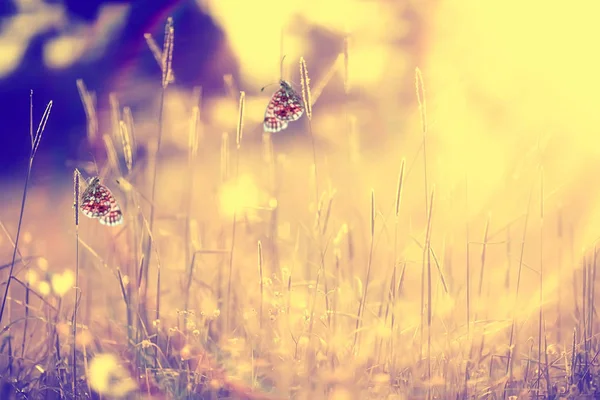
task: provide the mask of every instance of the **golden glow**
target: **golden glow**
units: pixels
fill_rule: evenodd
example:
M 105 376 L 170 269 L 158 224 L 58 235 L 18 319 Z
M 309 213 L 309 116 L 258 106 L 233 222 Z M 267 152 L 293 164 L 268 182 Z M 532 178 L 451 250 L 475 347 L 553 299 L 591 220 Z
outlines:
M 597 2 L 582 2 L 579 6 L 567 7 L 541 1 L 521 2 L 512 0 L 489 8 L 476 1 L 467 1 L 458 9 L 452 1 L 441 1 L 431 33 L 424 72 L 432 117 L 435 121 L 431 134 L 440 150 L 440 171 L 445 182 L 456 183 L 469 177 L 471 206 L 478 208 L 498 196 L 505 186 L 512 191 L 511 197 L 529 190 L 532 176 L 528 176 L 529 183 L 511 181 L 514 168 L 526 161 L 525 170 L 531 170 L 543 157 L 548 190 L 582 173 L 580 169 L 586 161 L 595 159 L 600 151 L 595 134 L 589 128 L 599 124 L 600 116 L 595 107 L 600 80 L 596 72 L 600 66 L 600 59 L 590 50 L 594 45 L 594 38 L 600 30 L 592 17 L 600 8 Z M 537 150 L 539 140 L 547 145 Z
M 251 175 L 241 175 L 238 180 L 232 180 L 226 183 L 221 187 L 219 196 L 220 202 L 220 210 L 222 215 L 227 216 L 233 216 L 235 212 L 241 213 L 250 208 L 257 207 L 260 205 L 260 192 Z
M 257 88 L 280 78 L 280 59 L 281 35 L 283 31 L 283 50 L 291 67 L 291 76 L 297 76 L 294 64 L 289 62 L 311 51 L 311 44 L 308 40 L 307 26 L 319 27 L 341 35 L 347 34 L 351 36 L 357 52 L 353 62 L 352 75 L 356 82 L 366 85 L 373 84 L 392 52 L 390 44 L 403 38 L 408 32 L 407 22 L 398 17 L 399 6 L 391 3 L 381 2 L 366 2 L 358 0 L 337 0 L 324 2 L 316 0 L 301 2 L 283 2 L 275 0 L 260 0 L 256 2 L 241 2 L 234 0 L 208 2 L 208 10 L 226 32 L 228 40 L 239 59 L 242 77 L 247 84 Z M 310 68 L 311 63 L 319 61 L 306 57 Z M 306 24 L 297 24 L 302 19 Z M 290 78 L 286 73 L 283 78 Z
M 26 273 L 26 279 L 29 284 L 35 286 L 38 281 L 39 281 L 39 277 L 38 273 L 34 270 L 28 270 Z
M 348 389 L 341 387 L 339 387 L 333 390 L 332 390 L 328 397 L 329 400 L 352 400 L 355 398 L 352 392 Z
M 211 319 L 217 318 L 220 314 L 220 309 L 219 311 L 217 300 L 212 296 L 203 296 L 200 302 L 200 310 L 201 314 L 204 318 Z
M 85 38 L 80 36 L 70 36 L 64 35 L 48 42 L 44 48 L 44 60 L 46 65 L 51 68 L 65 68 L 70 66 L 80 58 L 85 49 Z
M 61 274 L 53 274 L 51 278 L 51 284 L 53 292 L 60 297 L 64 296 L 68 291 L 72 289 L 75 283 L 75 278 L 74 273 L 70 270 L 66 270 Z
M 43 296 L 47 296 L 51 291 L 51 287 L 49 283 L 45 281 L 41 281 L 40 283 L 39 281 L 38 289 L 39 293 Z
M 79 230 L 86 261 L 100 268 L 81 268 L 97 274 L 82 280 L 82 294 L 93 290 L 92 312 L 124 299 L 141 308 L 140 295 L 148 296 L 148 332 L 138 332 L 136 349 L 151 354 L 158 345 L 161 362 L 181 355 L 193 362 L 203 354 L 201 344 L 210 343 L 222 364 L 228 375 L 256 385 L 266 382 L 285 397 L 293 391 L 298 398 L 322 398 L 325 386 L 331 398 L 402 397 L 394 392 L 405 378 L 416 389 L 406 396 L 425 397 L 425 388 L 435 387 L 434 397 L 446 398 L 448 387 L 469 388 L 471 397 L 487 396 L 504 385 L 507 350 L 515 350 L 513 377 L 533 379 L 540 337 L 552 347 L 553 380 L 565 379 L 574 329 L 579 343 L 593 308 L 589 273 L 600 234 L 600 111 L 600 58 L 594 50 L 600 33 L 600 3 L 584 1 L 568 6 L 539 0 L 492 3 L 475 0 L 456 1 L 312 0 L 301 2 L 198 0 L 220 25 L 238 62 L 222 92 L 203 97 L 197 157 L 189 157 L 190 96 L 186 87 L 169 88 L 164 146 L 158 164 L 158 179 L 148 279 L 137 277 L 149 227 L 149 169 L 143 158 L 122 186 L 129 223 L 120 230 Z M 278 86 L 260 87 L 278 81 L 283 31 L 284 77 L 298 81 L 298 59 L 306 59 L 315 101 L 310 122 L 306 114 L 286 130 L 261 137 L 261 124 L 268 98 Z M 65 234 L 64 252 L 37 262 L 47 275 L 30 270 L 24 277 L 36 290 L 55 304 L 62 303 L 61 319 L 72 304 L 72 275 L 52 275 L 51 267 L 74 259 L 73 237 Z M 136 144 L 156 143 L 156 109 L 136 118 Z M 23 254 L 39 254 L 40 227 L 60 225 L 28 223 L 23 235 Z M 129 308 L 120 305 L 104 319 L 114 337 L 128 333 L 124 323 Z M 235 148 L 238 90 L 247 91 L 243 141 Z M 27 212 L 53 217 L 45 198 L 28 206 Z M 175 335 L 161 339 L 176 326 L 187 336 L 184 344 L 171 353 Z M 424 94 L 418 104 L 415 83 L 416 67 L 422 74 Z M 401 164 L 403 169 L 401 202 L 396 216 L 395 208 Z M 123 270 L 124 296 L 111 271 Z M 101 370 L 112 369 L 118 360 L 107 358 Z M 375 191 L 373 232 L 370 190 Z M 465 380 L 466 360 L 471 360 L 470 378 Z M 225 383 L 209 373 L 205 382 Z M 82 306 L 81 323 L 90 317 Z
M 136 389 L 136 384 L 127 371 L 121 364 L 118 358 L 111 354 L 106 353 L 97 355 L 89 362 L 88 381 L 92 389 L 103 395 L 118 398 L 126 398 L 132 391 Z

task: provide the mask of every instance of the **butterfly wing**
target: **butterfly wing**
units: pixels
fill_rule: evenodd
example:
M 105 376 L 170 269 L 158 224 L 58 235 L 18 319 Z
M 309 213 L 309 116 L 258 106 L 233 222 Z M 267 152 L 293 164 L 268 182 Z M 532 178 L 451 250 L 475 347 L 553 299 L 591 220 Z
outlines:
M 99 222 L 104 225 L 111 226 L 115 226 L 121 224 L 123 221 L 123 215 L 119 205 L 115 202 L 113 206 L 109 212 L 105 215 L 99 218 Z
M 82 196 L 80 208 L 84 215 L 90 218 L 99 218 L 108 214 L 116 201 L 108 188 L 98 183 L 94 183 L 88 187 Z
M 281 92 L 277 104 L 274 108 L 274 113 L 277 118 L 284 121 L 296 121 L 303 115 L 304 109 L 303 103 L 301 98 L 290 86 L 287 90 L 283 88 L 279 90 Z
M 288 122 L 284 120 L 279 119 L 275 114 L 275 105 L 272 99 L 269 103 L 266 110 L 264 120 L 264 131 L 273 133 L 278 132 L 287 128 Z
M 281 86 L 273 95 L 269 102 L 265 113 L 264 124 L 264 130 L 267 132 L 278 132 L 288 127 L 288 121 L 296 121 L 301 117 L 304 111 L 304 107 L 301 98 L 286 81 L 282 81 Z

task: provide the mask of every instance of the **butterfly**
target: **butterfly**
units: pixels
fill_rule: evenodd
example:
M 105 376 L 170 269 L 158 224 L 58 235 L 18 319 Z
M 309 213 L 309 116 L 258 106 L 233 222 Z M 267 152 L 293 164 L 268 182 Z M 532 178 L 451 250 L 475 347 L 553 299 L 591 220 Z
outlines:
M 304 107 L 301 96 L 292 88 L 291 84 L 281 79 L 280 87 L 272 96 L 267 106 L 264 119 L 264 131 L 273 133 L 281 131 L 287 128 L 289 122 L 298 120 L 304 114 Z
M 81 196 L 81 201 L 80 208 L 82 213 L 89 218 L 97 218 L 101 224 L 109 226 L 115 226 L 123 223 L 123 214 L 115 198 L 109 189 L 100 182 L 100 177 L 94 177 L 89 180 L 88 186 Z

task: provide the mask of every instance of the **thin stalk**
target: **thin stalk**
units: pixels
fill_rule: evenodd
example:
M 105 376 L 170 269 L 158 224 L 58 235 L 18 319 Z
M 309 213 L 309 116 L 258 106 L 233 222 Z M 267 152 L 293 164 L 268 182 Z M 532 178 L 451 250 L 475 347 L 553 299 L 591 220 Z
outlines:
M 21 348 L 21 355 L 24 359 L 25 355 L 26 338 L 28 326 L 29 314 L 30 292 L 30 284 L 28 279 L 26 286 L 25 299 L 25 318 L 23 328 L 23 334 Z M 31 89 L 30 94 L 29 121 L 29 131 L 31 143 L 32 149 L 34 144 L 33 123 L 33 92 Z M 23 259 L 20 253 L 19 255 L 21 260 Z M 15 243 L 15 248 L 18 252 L 18 250 Z
M 428 200 L 428 193 L 427 160 L 427 156 L 426 139 L 428 131 L 427 120 L 426 107 L 425 90 L 421 70 L 417 67 L 415 70 L 415 86 L 417 99 L 418 101 L 421 120 L 423 143 L 424 180 L 425 188 L 425 204 L 426 216 L 429 210 Z
M 329 310 L 329 302 L 327 294 L 328 293 L 326 280 L 325 273 L 325 263 L 324 259 L 325 255 L 325 251 L 323 249 L 320 236 L 318 241 L 319 253 L 319 267 L 316 278 L 315 283 L 315 289 L 313 293 L 311 310 L 310 315 L 310 321 L 308 331 L 308 337 L 312 337 L 313 330 L 314 324 L 314 316 L 316 307 L 317 297 L 318 292 L 321 281 L 321 276 L 325 280 L 324 287 L 326 306 L 326 310 Z M 328 327 L 330 323 L 329 316 L 328 316 Z M 309 350 L 307 347 L 307 354 Z M 317 231 L 318 233 L 318 226 Z
M 558 239 L 557 252 L 558 265 L 557 272 L 559 279 L 563 279 L 562 265 L 563 263 L 563 243 L 564 239 L 563 232 L 563 208 L 560 204 L 558 212 L 556 231 Z M 562 285 L 557 285 L 557 296 L 556 311 L 557 317 L 556 326 L 557 342 L 561 343 L 562 339 L 562 306 L 563 292 Z
M 432 292 L 431 269 L 431 229 L 432 221 L 433 205 L 435 190 L 435 186 L 432 191 L 430 200 L 427 221 L 426 237 L 424 249 L 423 259 L 423 263 L 427 262 L 427 291 L 428 295 L 427 314 L 427 319 L 428 335 L 427 339 L 428 379 L 431 383 L 431 335 L 432 313 Z M 431 385 L 428 385 L 427 398 L 431 399 Z
M 163 88 L 161 92 L 161 96 L 159 114 L 159 129 L 157 147 L 154 159 L 154 164 L 151 194 L 149 226 L 149 231 L 153 232 L 155 212 L 155 198 L 156 188 L 157 172 L 158 156 L 160 152 L 161 140 L 163 129 L 164 100 L 165 94 L 165 88 Z M 153 242 L 151 235 L 148 235 L 148 239 L 146 248 L 147 256 L 143 259 L 146 265 L 142 267 L 142 272 L 145 276 L 144 282 L 146 287 L 148 287 L 148 281 L 150 258 Z M 159 300 L 160 286 L 160 267 L 157 272 L 157 301 Z M 159 320 L 159 305 L 157 302 L 156 316 L 155 320 Z M 158 347 L 158 335 L 156 335 L 156 344 Z M 155 346 L 155 361 L 157 356 Z M 143 292 L 147 294 L 147 289 Z M 141 311 L 146 313 L 145 309 Z
M 364 291 L 360 301 L 358 310 L 354 336 L 353 347 L 356 351 L 357 340 L 358 338 L 361 321 L 365 306 L 368 290 L 370 279 L 374 245 L 375 221 L 375 214 L 374 193 L 374 189 L 371 192 L 371 209 L 370 232 L 370 241 L 368 261 L 367 269 L 367 273 L 365 281 Z
M 333 194 L 330 196 L 325 214 L 322 226 L 320 224 L 323 213 L 323 205 L 325 201 L 325 193 L 324 193 L 317 207 L 315 231 L 318 237 L 317 242 L 319 258 L 319 267 L 315 283 L 315 289 L 313 294 L 311 311 L 310 316 L 310 322 L 307 336 L 312 337 L 314 322 L 314 312 L 316 308 L 317 297 L 321 280 L 323 279 L 325 298 L 325 306 L 327 317 L 327 326 L 329 327 L 331 323 L 330 314 L 329 316 L 330 304 L 328 294 L 329 294 L 326 276 L 325 265 L 325 260 L 326 248 L 323 247 L 322 239 L 326 232 L 332 205 L 333 198 Z
M 589 336 L 594 338 L 594 315 L 596 314 L 595 301 L 596 274 L 597 270 L 597 256 L 598 252 L 596 246 L 594 248 L 594 252 L 592 264 L 590 291 L 591 291 L 589 298 L 590 300 L 590 308 L 589 312 L 590 324 L 590 329 Z
M 258 242 L 258 263 L 260 283 L 260 298 L 259 321 L 259 327 L 262 332 L 263 320 L 264 295 L 264 287 L 263 264 L 263 258 L 262 245 L 260 239 Z
M 470 317 L 471 313 L 470 304 L 471 293 L 470 286 L 470 240 L 468 214 L 469 209 L 468 204 L 468 179 L 469 178 L 465 177 L 465 200 L 466 222 L 466 311 L 467 333 L 468 337 L 470 334 Z M 467 362 L 467 369 L 468 367 L 468 360 Z M 466 394 L 468 395 L 468 391 Z
M 0 307 L 0 324 L 3 318 L 11 283 L 13 278 L 15 262 L 19 243 L 21 230 L 28 190 L 28 186 L 34 159 L 36 153 L 44 131 L 47 121 L 49 117 L 53 102 L 51 100 L 47 105 L 37 130 L 36 134 L 32 143 L 28 166 L 23 192 L 15 242 L 12 259 L 7 282 L 3 296 L 2 303 Z M 30 116 L 32 112 L 32 97 L 33 93 L 31 90 L 30 95 Z M 33 130 L 30 126 L 30 132 Z
M 516 316 L 519 292 L 522 274 L 524 254 L 525 244 L 525 239 L 526 237 L 530 211 L 533 192 L 533 186 L 530 192 L 527 208 L 527 212 L 525 214 L 525 218 L 522 236 L 518 270 L 515 297 L 515 308 L 513 311 L 513 315 L 509 343 L 508 358 L 506 366 L 506 372 L 509 376 L 509 380 L 512 379 L 512 374 L 513 350 L 514 352 L 513 346 L 516 327 Z
M 398 262 L 397 257 L 397 248 L 399 220 L 399 216 L 402 194 L 404 177 L 405 167 L 405 160 L 403 157 L 401 164 L 397 187 L 395 202 L 394 238 L 393 253 L 393 276 L 392 283 L 390 287 L 390 298 L 388 308 L 391 303 L 393 307 L 397 294 L 396 287 L 396 274 Z M 391 320 L 390 325 L 392 333 L 395 327 L 395 312 L 391 312 Z M 394 346 L 394 340 L 393 342 L 394 334 L 390 339 L 390 353 L 393 354 Z
M 229 332 L 232 312 L 231 299 L 231 293 L 233 274 L 234 255 L 238 207 L 237 203 L 233 215 L 232 223 L 231 244 L 229 262 L 229 270 L 227 290 L 227 305 L 228 311 L 226 321 L 226 331 Z M 240 93 L 238 113 L 238 121 L 236 135 L 236 149 L 235 172 L 235 180 L 237 186 L 239 183 L 239 172 L 240 152 L 243 135 L 245 104 L 245 92 L 241 91 Z M 229 159 L 228 155 L 229 151 L 227 136 L 223 136 L 224 139 L 222 151 L 222 164 L 227 171 L 228 168 L 228 163 Z
M 237 206 L 234 211 L 232 220 L 231 237 L 231 244 L 229 258 L 229 266 L 228 264 L 229 271 L 228 280 L 227 295 L 227 299 L 228 315 L 226 321 L 226 330 L 228 333 L 229 329 L 232 309 L 231 304 L 231 295 L 232 281 L 234 258 L 234 254 L 236 234 L 237 220 Z M 239 151 L 236 151 L 236 179 L 239 171 Z
M 184 306 L 184 310 L 188 312 L 189 306 L 189 298 L 194 265 L 191 261 L 191 217 L 192 209 L 193 189 L 195 173 L 195 168 L 198 151 L 199 142 L 200 116 L 200 106 L 202 95 L 202 87 L 196 87 L 193 95 L 194 105 L 192 109 L 192 116 L 190 120 L 188 151 L 188 165 L 189 177 L 186 209 L 185 234 L 184 247 L 185 245 L 186 265 L 190 265 L 189 277 L 185 294 Z M 185 328 L 187 332 L 187 323 L 188 315 L 186 312 L 185 323 Z
M 425 200 L 425 215 L 427 219 L 429 211 L 428 198 L 427 160 L 426 141 L 427 134 L 426 111 L 425 91 L 423 81 L 422 74 L 418 66 L 415 70 L 415 90 L 420 112 L 421 121 L 423 156 Z M 425 277 L 424 258 L 421 279 L 421 314 L 420 331 L 419 358 L 422 359 L 423 355 L 423 337 L 424 333 L 423 329 L 424 309 L 424 293 Z
M 479 281 L 478 292 L 478 296 L 480 301 L 482 301 L 482 293 L 484 277 L 485 265 L 486 259 L 486 255 L 488 243 L 488 238 L 490 222 L 491 217 L 488 213 L 488 219 L 487 217 L 484 233 L 482 245 L 481 258 L 480 257 L 481 263 Z
M 538 342 L 538 372 L 537 381 L 538 393 L 541 393 L 542 365 L 542 351 L 543 345 L 542 341 L 543 323 L 543 303 L 544 299 L 543 294 L 543 278 L 544 274 L 543 251 L 543 242 L 544 212 L 544 182 L 543 167 L 540 172 L 540 245 L 539 252 L 540 262 L 539 285 L 539 311 Z M 549 390 L 549 380 L 546 384 Z
M 160 99 L 158 129 L 157 147 L 154 155 L 153 176 L 151 187 L 150 216 L 149 221 L 149 233 L 146 249 L 146 255 L 144 258 L 146 265 L 141 267 L 146 278 L 145 283 L 147 289 L 148 284 L 148 276 L 150 259 L 150 255 L 152 251 L 152 245 L 153 241 L 151 235 L 153 231 L 155 215 L 155 200 L 158 163 L 164 127 L 163 124 L 164 120 L 165 100 L 166 92 L 168 85 L 172 80 L 172 60 L 174 40 L 174 34 L 173 19 L 169 17 L 165 26 L 165 33 L 163 50 L 161 59 L 162 79 L 162 87 Z M 160 281 L 161 277 L 160 270 L 160 265 L 157 268 L 157 289 L 156 320 L 160 320 Z M 156 335 L 156 344 L 154 358 L 156 366 L 158 341 L 160 335 Z M 141 310 L 145 315 L 145 308 Z M 145 289 L 143 293 L 148 293 Z
M 76 345 L 77 331 L 77 316 L 78 306 L 79 284 L 79 207 L 80 185 L 80 177 L 79 172 L 76 168 L 74 171 L 74 220 L 75 224 L 76 248 L 75 286 L 75 298 L 72 324 L 73 346 L 73 381 L 72 385 L 73 395 L 77 396 L 77 349 Z
M 25 316 L 23 328 L 23 334 L 21 346 L 21 357 L 25 358 L 26 343 L 26 339 L 28 327 L 29 314 L 30 304 L 30 294 L 31 290 L 29 281 L 25 286 Z
M 306 109 L 306 113 L 308 121 L 313 157 L 313 171 L 315 183 L 315 206 L 317 206 L 319 201 L 319 194 L 317 165 L 316 146 L 314 136 L 312 129 L 312 99 L 310 85 L 310 79 L 308 75 L 306 62 L 302 56 L 300 59 L 300 71 L 302 94 L 303 101 Z
M 490 222 L 491 216 L 488 214 L 482 240 L 482 249 L 480 257 L 480 270 L 478 288 L 477 296 L 480 302 L 482 302 L 484 276 L 486 260 L 486 255 L 488 243 L 488 239 Z M 470 338 L 470 343 L 469 358 L 473 357 L 474 342 L 474 338 Z M 481 354 L 484 347 L 485 335 L 481 335 L 481 342 L 479 348 L 479 357 L 481 357 Z M 476 309 L 473 320 L 475 321 L 479 320 L 478 311 Z M 488 298 L 489 296 L 489 290 L 488 292 Z

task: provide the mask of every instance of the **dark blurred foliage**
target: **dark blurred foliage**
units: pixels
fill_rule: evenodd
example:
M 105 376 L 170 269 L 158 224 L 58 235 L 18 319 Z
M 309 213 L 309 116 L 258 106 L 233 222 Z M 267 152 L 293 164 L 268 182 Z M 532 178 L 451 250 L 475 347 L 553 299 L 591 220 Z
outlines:
M 86 125 L 85 114 L 77 89 L 76 80 L 82 78 L 89 90 L 96 92 L 98 110 L 108 110 L 108 94 L 123 85 L 133 85 L 139 77 L 155 80 L 157 93 L 160 87 L 160 71 L 144 40 L 144 33 L 149 32 L 161 45 L 166 19 L 173 16 L 176 30 L 174 57 L 177 61 L 173 66 L 178 85 L 190 88 L 195 85 L 202 85 L 206 94 L 219 89 L 222 74 L 230 71 L 219 71 L 211 60 L 215 53 L 223 47 L 223 35 L 210 17 L 203 13 L 193 0 L 133 1 L 103 0 L 46 0 L 47 3 L 61 5 L 65 8 L 69 23 L 92 23 L 97 19 L 101 6 L 109 4 L 125 4 L 131 7 L 121 31 L 107 47 L 104 53 L 92 60 L 78 61 L 66 69 L 49 69 L 44 66 L 43 57 L 44 44 L 50 39 L 58 36 L 59 32 L 52 30 L 41 33 L 32 39 L 18 68 L 9 76 L 0 78 L 0 117 L 2 122 L 0 136 L 0 179 L 13 181 L 24 179 L 29 152 L 29 91 L 34 90 L 34 127 L 38 122 L 48 101 L 53 100 L 52 112 L 35 161 L 34 172 L 34 181 L 51 181 L 72 172 L 72 161 L 90 161 L 91 157 L 85 146 Z M 19 10 L 10 0 L 1 0 L 0 5 L 0 21 L 6 21 Z

